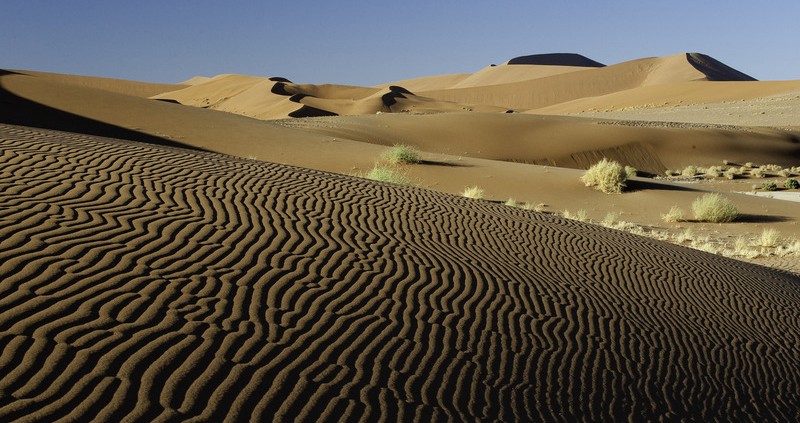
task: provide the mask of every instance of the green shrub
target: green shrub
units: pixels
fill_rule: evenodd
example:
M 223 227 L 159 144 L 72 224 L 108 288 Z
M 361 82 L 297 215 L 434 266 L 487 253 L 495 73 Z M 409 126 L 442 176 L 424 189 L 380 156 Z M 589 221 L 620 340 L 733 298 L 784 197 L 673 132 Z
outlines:
M 760 188 L 766 191 L 776 191 L 778 188 L 776 183 L 771 181 L 769 182 L 765 182 L 760 185 Z
M 419 151 L 414 147 L 407 145 L 398 144 L 393 146 L 392 148 L 384 152 L 381 156 L 382 159 L 394 164 L 417 164 L 422 162 Z
M 604 158 L 599 162 L 589 168 L 580 179 L 586 186 L 593 187 L 605 193 L 621 193 L 626 186 L 625 182 L 627 178 L 625 170 L 619 163 Z
M 799 183 L 796 179 L 788 178 L 784 183 L 784 187 L 787 189 L 800 189 L 800 181 Z
M 696 220 L 717 223 L 730 222 L 736 219 L 738 215 L 738 211 L 731 201 L 724 197 L 718 194 L 705 194 L 693 202 L 692 207 Z
M 411 183 L 410 179 L 405 174 L 394 168 L 385 166 L 377 165 L 365 175 L 366 178 L 377 181 L 402 185 L 410 185 Z

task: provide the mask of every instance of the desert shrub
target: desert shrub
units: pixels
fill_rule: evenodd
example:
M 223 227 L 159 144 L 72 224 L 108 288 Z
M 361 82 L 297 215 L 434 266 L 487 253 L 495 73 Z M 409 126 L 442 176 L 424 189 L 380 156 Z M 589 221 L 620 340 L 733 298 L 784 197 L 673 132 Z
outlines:
M 664 173 L 666 177 L 670 177 L 673 176 L 673 171 L 670 169 L 666 169 Z
M 781 169 L 778 173 L 779 175 L 783 177 L 787 177 L 791 176 L 791 170 L 789 169 Z
M 618 220 L 618 213 L 612 211 L 607 213 L 601 222 L 601 225 L 607 227 L 614 227 Z
M 513 198 L 509 198 L 504 204 L 507 206 L 513 207 L 517 207 L 521 204 L 518 202 Z
M 681 175 L 687 177 L 691 177 L 695 176 L 698 172 L 698 168 L 695 166 L 690 165 L 686 167 L 681 171 Z
M 683 210 L 677 206 L 673 206 L 667 213 L 661 216 L 663 221 L 669 223 L 674 223 L 683 220 L 684 216 Z
M 764 228 L 758 242 L 760 246 L 765 247 L 775 247 L 779 245 L 780 241 L 780 233 L 776 229 L 768 228 Z
M 751 170 L 751 175 L 756 178 L 762 178 L 766 176 L 766 171 L 761 168 L 756 168 Z
M 526 210 L 531 210 L 537 212 L 543 212 L 547 205 L 543 203 L 523 203 L 522 208 Z
M 746 257 L 750 255 L 751 250 L 746 240 L 741 237 L 737 237 L 734 243 L 733 255 L 738 256 Z
M 759 168 L 768 173 L 776 173 L 776 174 L 782 171 L 783 169 L 780 165 L 772 164 L 767 164 L 759 167 Z
M 754 168 L 755 166 L 753 162 L 746 162 L 744 166 L 744 167 L 749 168 Z
M 776 183 L 771 181 L 767 182 L 765 182 L 760 185 L 760 188 L 766 191 L 776 191 L 778 188 Z
M 467 198 L 476 199 L 484 199 L 484 190 L 476 186 L 472 186 L 471 187 L 467 187 L 463 190 L 462 195 Z
M 419 151 L 415 148 L 411 146 L 402 144 L 398 144 L 386 151 L 381 156 L 381 158 L 393 164 L 417 164 L 422 162 Z
M 589 168 L 580 179 L 586 186 L 593 187 L 605 193 L 621 193 L 626 186 L 625 182 L 627 178 L 625 170 L 619 163 L 604 158 L 599 162 Z
M 639 171 L 635 168 L 631 166 L 627 166 L 627 164 L 624 168 L 625 173 L 627 178 L 633 177 L 637 176 L 638 172 Z
M 717 177 L 722 176 L 723 170 L 721 166 L 710 166 L 710 167 L 706 169 L 705 174 L 710 177 Z
M 729 160 L 725 159 L 724 160 L 723 158 L 722 163 L 727 166 L 728 165 L 730 164 Z
M 368 179 L 383 182 L 404 185 L 410 185 L 411 183 L 410 179 L 402 172 L 394 168 L 386 166 L 375 165 L 365 176 Z
M 693 202 L 692 207 L 696 220 L 715 223 L 732 222 L 738 215 L 738 211 L 733 203 L 726 198 L 718 194 L 705 194 Z
M 784 183 L 784 187 L 787 189 L 800 189 L 800 181 L 799 183 L 796 179 L 788 178 Z
M 562 213 L 562 217 L 569 219 L 578 221 L 585 222 L 588 220 L 588 215 L 586 211 L 582 209 L 574 213 L 574 214 L 568 210 L 566 210 Z
M 729 169 L 725 171 L 724 175 L 726 179 L 732 180 L 736 178 L 736 176 L 740 174 L 736 168 L 729 168 Z

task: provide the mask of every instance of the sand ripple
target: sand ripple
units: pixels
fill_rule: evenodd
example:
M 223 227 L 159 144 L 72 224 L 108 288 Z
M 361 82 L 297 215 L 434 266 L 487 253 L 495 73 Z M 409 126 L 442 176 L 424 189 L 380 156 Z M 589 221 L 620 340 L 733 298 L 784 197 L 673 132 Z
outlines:
M 451 421 L 792 420 L 800 408 L 800 281 L 793 275 L 551 216 L 410 188 L 399 188 L 321 172 L 209 154 L 12 126 L 0 128 L 0 420 L 149 421 L 249 421 L 322 420 Z

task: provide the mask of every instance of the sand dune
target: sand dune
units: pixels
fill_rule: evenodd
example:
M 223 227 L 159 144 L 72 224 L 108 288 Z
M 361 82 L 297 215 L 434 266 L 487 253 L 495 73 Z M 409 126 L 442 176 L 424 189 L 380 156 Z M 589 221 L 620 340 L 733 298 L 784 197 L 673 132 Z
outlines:
M 752 80 L 749 76 L 736 71 L 709 57 L 694 53 L 684 53 L 674 56 L 640 59 L 603 67 L 586 68 L 582 71 L 563 73 L 531 80 L 490 86 L 447 90 L 424 91 L 418 94 L 444 100 L 464 103 L 493 105 L 521 110 L 536 109 L 578 99 L 605 95 L 636 88 L 675 82 L 719 80 L 733 81 Z
M 505 421 L 644 420 L 792 420 L 800 406 L 800 367 L 794 358 L 799 334 L 800 281 L 793 275 L 547 215 L 410 188 L 399 188 L 338 175 L 211 154 L 4 125 L 0 129 L 3 160 L 0 218 L 0 415 L 3 420 L 245 420 L 501 420 Z
M 609 157 L 647 172 L 661 175 L 665 169 L 673 169 L 699 163 L 707 165 L 719 164 L 724 160 L 767 163 L 777 163 L 790 167 L 800 158 L 800 147 L 794 135 L 772 130 L 742 131 L 704 126 L 690 128 L 638 125 L 633 122 L 602 121 L 588 119 L 517 114 L 463 113 L 420 115 L 353 116 L 277 122 L 290 127 L 366 143 L 375 143 L 388 146 L 405 143 L 414 145 L 424 151 L 466 157 L 582 169 L 587 168 L 603 157 Z
M 721 101 L 776 94 L 786 90 L 788 86 L 771 83 L 760 84 L 751 77 L 708 56 L 697 53 L 684 53 L 672 56 L 640 59 L 607 66 L 577 54 L 547 54 L 518 57 L 498 66 L 493 65 L 471 74 L 440 75 L 401 81 L 373 87 L 365 87 L 324 84 L 296 84 L 282 78 L 275 79 L 238 75 L 220 75 L 214 78 L 194 79 L 180 89 L 156 94 L 153 98 L 177 101 L 182 104 L 224 111 L 261 119 L 402 112 L 437 113 L 459 111 L 503 112 L 510 109 L 540 113 L 556 114 L 649 105 L 661 102 Z M 711 81 L 751 81 L 744 91 L 707 84 Z M 387 95 L 396 98 L 398 92 L 403 93 L 403 101 L 393 107 L 395 103 L 385 101 Z
M 407 168 L 408 174 L 418 185 L 444 192 L 459 193 L 468 185 L 480 185 L 490 199 L 504 201 L 511 196 L 521 201 L 546 204 L 549 212 L 584 209 L 597 221 L 611 211 L 634 223 L 664 227 L 659 216 L 675 204 L 687 210 L 701 191 L 688 186 L 642 180 L 635 191 L 623 196 L 608 196 L 586 188 L 578 181 L 582 171 L 552 166 L 584 168 L 605 155 L 637 168 L 661 174 L 665 167 L 676 168 L 691 165 L 719 165 L 722 160 L 797 165 L 798 147 L 790 135 L 772 131 L 757 132 L 704 127 L 675 128 L 604 125 L 585 119 L 490 113 L 390 114 L 262 121 L 213 110 L 167 103 L 51 81 L 26 75 L 12 74 L 1 76 L 0 122 L 35 126 L 179 146 L 183 146 L 344 174 L 368 172 L 387 147 L 398 142 L 420 147 L 428 164 Z M 800 220 L 800 208 L 783 202 L 743 196 L 734 198 L 741 211 L 754 218 L 725 228 L 735 236 L 750 236 L 761 232 L 764 220 L 787 236 L 800 238 L 796 221 Z M 719 229 L 710 226 L 697 232 L 713 234 Z M 749 182 L 738 191 L 752 189 Z
M 0 421 L 701 421 L 792 421 L 800 408 L 800 365 L 798 361 L 800 278 L 796 253 L 751 259 L 776 270 L 559 217 L 564 210 L 581 211 L 595 223 L 611 214 L 645 232 L 684 231 L 691 240 L 765 246 L 756 239 L 763 229 L 777 229 L 786 240 L 800 239 L 800 210 L 796 203 L 741 194 L 763 179 L 670 182 L 646 177 L 631 178 L 625 194 L 607 195 L 581 184 L 583 169 L 605 156 L 654 174 L 690 165 L 755 162 L 800 165 L 799 81 L 758 81 L 706 55 L 688 53 L 605 66 L 576 53 L 523 56 L 470 73 L 417 78 L 373 87 L 294 83 L 288 79 L 227 74 L 170 85 L 28 71 L 0 71 L 0 410 Z M 693 201 L 706 192 L 721 192 L 741 213 L 734 223 L 663 222 L 660 215 L 675 206 L 689 211 Z M 420 148 L 423 163 L 397 166 L 417 187 L 386 185 L 354 177 L 383 162 L 380 155 L 396 143 Z M 450 196 L 473 184 L 485 190 L 486 201 Z M 544 214 L 502 205 L 509 197 L 538 207 Z
M 107 78 L 62 74 L 25 70 L 19 71 L 15 70 L 14 72 L 35 77 L 44 80 L 75 85 L 81 87 L 98 89 L 116 93 L 131 95 L 141 97 L 149 97 L 167 91 L 179 90 L 187 86 L 183 84 L 167 84 L 153 83 Z
M 508 109 L 489 106 L 466 105 L 417 96 L 407 89 L 396 85 L 375 88 L 327 84 L 296 84 L 282 78 L 264 78 L 236 75 L 221 75 L 204 82 L 198 82 L 187 88 L 159 94 L 151 98 L 176 101 L 182 104 L 229 112 L 261 119 L 275 119 L 293 117 L 331 116 L 402 112 L 416 112 L 421 113 L 475 110 L 489 112 L 504 112 Z
M 509 60 L 506 64 L 513 65 L 535 65 L 558 66 L 583 67 L 604 67 L 605 65 L 579 54 L 571 53 L 549 53 L 547 54 L 538 54 L 516 57 Z

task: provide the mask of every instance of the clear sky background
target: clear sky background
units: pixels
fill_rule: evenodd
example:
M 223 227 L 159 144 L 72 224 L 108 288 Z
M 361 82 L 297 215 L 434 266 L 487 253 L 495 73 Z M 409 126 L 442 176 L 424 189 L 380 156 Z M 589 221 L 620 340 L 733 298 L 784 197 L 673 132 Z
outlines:
M 295 82 L 371 85 L 422 76 L 469 72 L 522 55 L 557 52 L 578 53 L 609 65 L 643 57 L 674 55 L 683 52 L 702 52 L 760 80 L 800 79 L 800 0 L 742 1 L 695 0 L 517 1 L 414 0 L 392 1 L 216 1 L 140 0 L 72 1 L 8 0 L 0 7 L 0 68 L 35 70 L 171 83 L 198 75 L 211 76 L 222 73 L 237 73 L 264 76 L 283 76 Z

